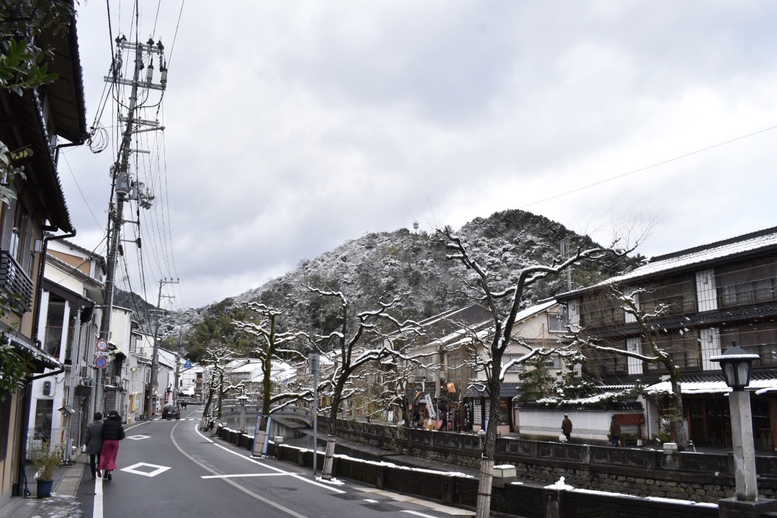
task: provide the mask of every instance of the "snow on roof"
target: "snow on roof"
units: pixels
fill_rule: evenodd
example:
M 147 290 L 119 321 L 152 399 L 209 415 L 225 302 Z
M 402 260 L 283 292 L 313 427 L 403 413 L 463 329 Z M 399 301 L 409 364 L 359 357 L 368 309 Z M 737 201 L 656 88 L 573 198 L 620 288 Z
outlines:
M 723 381 L 707 381 L 703 382 L 680 382 L 681 391 L 683 395 L 698 394 L 729 393 L 732 389 Z M 751 380 L 748 388 L 755 391 L 760 394 L 771 391 L 777 391 L 777 379 L 762 379 L 758 380 Z M 671 393 L 671 383 L 668 381 L 663 381 L 645 388 L 645 391 L 650 394 L 663 393 Z
M 261 360 L 255 359 L 243 359 L 232 362 L 227 366 L 225 370 L 230 373 L 241 373 L 246 372 L 250 373 L 261 367 Z
M 279 360 L 273 360 L 271 368 L 271 379 L 275 381 L 280 381 L 292 379 L 297 376 L 297 368 L 294 366 Z M 259 374 L 250 380 L 252 382 L 258 383 L 263 381 L 264 374 Z M 254 369 L 259 366 L 257 363 L 253 363 Z
M 516 314 L 516 322 L 519 322 L 529 317 L 542 312 L 559 303 L 555 299 L 551 299 L 547 301 L 533 306 L 520 311 Z
M 621 284 L 629 280 L 648 276 L 689 266 L 698 265 L 715 260 L 768 247 L 777 246 L 777 227 L 715 243 L 653 258 L 649 263 L 623 275 L 611 278 L 597 285 Z

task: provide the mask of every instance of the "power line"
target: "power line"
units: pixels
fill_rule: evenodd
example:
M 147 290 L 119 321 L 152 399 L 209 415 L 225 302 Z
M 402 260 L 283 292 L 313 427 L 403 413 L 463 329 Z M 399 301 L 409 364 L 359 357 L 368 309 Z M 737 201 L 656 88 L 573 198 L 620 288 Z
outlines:
M 777 129 L 777 125 L 775 125 L 744 135 L 681 155 L 637 169 L 571 190 L 567 191 L 539 200 L 524 205 L 518 208 L 523 209 L 577 192 L 635 174 L 698 154 L 748 138 L 763 133 Z

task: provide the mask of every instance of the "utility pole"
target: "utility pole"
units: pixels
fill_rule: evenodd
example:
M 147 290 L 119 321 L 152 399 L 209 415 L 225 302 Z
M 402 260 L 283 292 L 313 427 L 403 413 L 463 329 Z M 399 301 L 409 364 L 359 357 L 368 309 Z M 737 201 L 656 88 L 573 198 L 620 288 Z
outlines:
M 146 208 L 150 207 L 150 196 L 141 190 L 141 184 L 130 180 L 129 161 L 133 134 L 143 130 L 139 126 L 148 125 L 155 129 L 161 129 L 157 122 L 138 120 L 135 113 L 138 108 L 138 90 L 142 88 L 164 90 L 167 82 L 167 70 L 161 42 L 155 43 L 150 39 L 146 44 L 127 42 L 125 36 L 116 38 L 117 49 L 111 69 L 111 75 L 103 78 L 117 89 L 119 85 L 130 86 L 131 90 L 127 116 L 119 119 L 126 123 L 117 160 L 111 167 L 112 189 L 107 230 L 106 234 L 108 246 L 104 302 L 99 335 L 102 340 L 110 341 L 116 265 L 121 238 L 121 230 L 124 222 L 123 215 L 125 201 L 134 200 Z M 121 77 L 122 61 L 122 52 L 134 50 L 135 62 L 131 81 Z M 104 410 L 102 401 L 103 397 L 102 369 L 98 368 L 96 372 L 95 393 L 95 409 Z M 153 84 L 154 58 L 157 54 L 159 58 L 161 75 L 159 84 Z M 140 75 L 142 68 L 146 68 L 145 80 L 141 81 Z M 144 57 L 148 57 L 148 65 L 144 66 Z
M 159 398 L 158 389 L 158 366 L 159 338 L 160 316 L 158 313 L 156 321 L 154 334 L 152 360 L 151 375 L 151 393 L 148 402 L 148 418 L 150 419 L 154 412 L 153 400 L 155 395 Z M 179 280 L 165 279 L 161 279 L 159 282 L 159 290 L 157 307 L 158 311 L 161 311 L 162 288 L 167 284 L 178 284 Z
M 179 331 L 179 339 L 177 349 L 176 359 L 175 374 L 175 382 L 173 390 L 173 401 L 176 402 L 178 401 L 178 391 L 180 375 L 180 367 L 181 357 L 184 352 L 182 345 L 182 335 Z

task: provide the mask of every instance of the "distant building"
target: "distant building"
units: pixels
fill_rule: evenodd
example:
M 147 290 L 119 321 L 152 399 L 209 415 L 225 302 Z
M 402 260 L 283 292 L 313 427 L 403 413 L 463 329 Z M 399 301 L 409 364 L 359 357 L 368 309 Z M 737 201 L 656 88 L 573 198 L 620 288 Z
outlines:
M 483 349 L 489 346 L 493 332 L 493 317 L 488 310 L 477 304 L 461 309 L 451 310 L 421 322 L 418 337 L 398 346 L 409 356 L 422 356 L 429 368 L 414 366 L 409 373 L 409 392 L 406 399 L 411 417 L 418 413 L 420 418 L 436 417 L 435 425 L 440 429 L 474 431 L 484 429 L 489 419 L 488 411 L 490 398 L 486 390 L 487 382 L 485 371 L 474 368 L 472 361 L 473 354 L 485 359 L 489 353 Z M 525 365 L 521 360 L 532 348 L 554 349 L 563 343 L 564 328 L 560 305 L 551 299 L 518 312 L 513 333 L 515 341 L 507 346 L 502 361 L 506 367 L 513 362 L 505 371 L 499 398 L 498 433 L 505 434 L 517 431 L 519 419 L 514 400 Z M 563 368 L 559 356 L 548 356 L 551 373 L 561 372 Z

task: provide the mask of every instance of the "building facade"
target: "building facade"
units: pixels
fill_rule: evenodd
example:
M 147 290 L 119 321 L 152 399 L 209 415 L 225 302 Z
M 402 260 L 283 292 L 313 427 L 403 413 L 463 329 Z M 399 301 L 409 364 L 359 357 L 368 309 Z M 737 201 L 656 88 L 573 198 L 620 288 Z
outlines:
M 87 137 L 83 86 L 74 15 L 62 34 L 46 29 L 37 37 L 36 44 L 53 47 L 57 52 L 47 60 L 48 71 L 58 74 L 56 81 L 44 87 L 24 89 L 19 93 L 0 87 L 0 140 L 10 151 L 31 150 L 31 154 L 14 161 L 14 167 L 24 166 L 24 176 L 18 174 L 5 187 L 16 195 L 0 205 L 0 285 L 7 310 L 0 320 L 4 339 L 18 354 L 32 362 L 37 376 L 48 376 L 44 369 L 62 370 L 62 365 L 58 359 L 44 351 L 38 335 L 38 315 L 42 285 L 41 272 L 44 265 L 44 250 L 48 240 L 75 235 L 56 170 L 59 145 L 81 145 Z M 32 393 L 27 390 L 3 394 L 0 403 L 0 505 L 13 494 L 20 495 L 26 490 L 24 467 L 29 413 Z M 10 179 L 4 175 L 3 183 Z
M 558 300 L 568 305 L 569 327 L 586 339 L 601 345 L 650 357 L 655 355 L 653 344 L 679 369 L 685 422 L 689 437 L 697 445 L 731 447 L 727 394 L 729 390 L 722 380 L 719 365 L 709 360 L 735 344 L 761 357 L 754 365 L 751 384 L 754 434 L 757 449 L 773 450 L 777 440 L 777 231 L 776 227 L 730 239 L 653 258 L 644 266 L 594 286 L 560 295 Z M 583 374 L 610 386 L 643 386 L 648 399 L 656 404 L 646 410 L 648 436 L 659 435 L 663 428 L 660 398 L 667 394 L 669 373 L 665 363 L 648 361 L 612 350 L 589 348 Z M 619 296 L 629 297 L 641 318 L 629 314 Z

